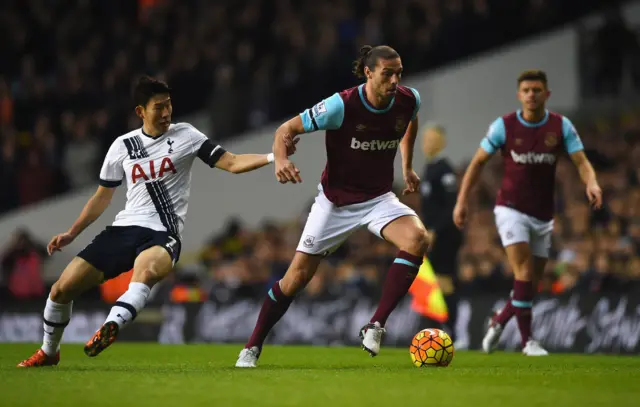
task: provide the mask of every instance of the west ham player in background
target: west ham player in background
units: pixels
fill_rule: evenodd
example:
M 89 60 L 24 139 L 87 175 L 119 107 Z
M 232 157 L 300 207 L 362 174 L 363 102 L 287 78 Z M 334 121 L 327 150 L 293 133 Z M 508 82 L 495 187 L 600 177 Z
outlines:
M 394 175 L 394 160 L 397 148 L 401 151 L 406 188 L 403 193 L 416 192 L 419 187 L 419 179 L 412 167 L 412 157 L 418 126 L 417 114 L 420 106 L 420 98 L 416 90 L 399 85 L 403 68 L 399 54 L 389 46 L 365 47 L 361 49 L 353 71 L 358 77 L 367 80 L 364 84 L 335 94 L 280 126 L 275 135 L 274 146 L 277 180 L 282 183 L 301 183 L 299 171 L 287 157 L 287 147 L 293 145 L 297 135 L 326 129 L 327 162 L 319 187 L 319 192 L 312 207 L 295 255 L 286 275 L 270 289 L 261 309 L 254 331 L 238 359 L 236 367 L 255 367 L 267 334 L 285 313 L 296 294 L 302 290 L 311 279 L 323 257 L 335 250 L 357 229 L 365 226 L 373 233 L 398 247 L 397 257 L 388 272 L 378 307 L 370 322 L 361 329 L 362 347 L 373 356 L 378 354 L 386 320 L 411 286 L 431 241 L 431 237 L 413 210 L 401 203 L 392 191 Z
M 492 123 L 464 176 L 454 212 L 454 221 L 461 229 L 466 221 L 468 193 L 476 182 L 484 165 L 496 151 L 500 150 L 503 157 L 504 174 L 494 210 L 497 228 L 515 278 L 512 297 L 500 313 L 494 316 L 483 341 L 483 350 L 488 353 L 496 347 L 503 328 L 510 318 L 515 315 L 521 336 L 523 353 L 529 356 L 543 356 L 549 354 L 532 338 L 531 329 L 532 316 L 531 312 L 534 289 L 532 281 L 540 277 L 545 269 L 551 244 L 551 234 L 553 230 L 555 173 L 557 159 L 568 153 L 578 170 L 581 178 L 586 186 L 586 195 L 593 208 L 600 208 L 602 204 L 602 192 L 596 179 L 596 175 L 584 152 L 582 143 L 574 127 L 569 119 L 546 109 L 545 104 L 550 95 L 546 74 L 542 71 L 535 70 L 522 73 L 518 79 L 518 97 L 522 105 L 522 109 L 499 118 Z
M 196 156 L 208 165 L 234 173 L 251 171 L 264 166 L 273 161 L 273 154 L 252 154 L 234 155 L 215 145 L 203 134 L 188 123 L 171 124 L 172 107 L 169 88 L 165 83 L 144 76 L 138 82 L 134 91 L 135 112 L 143 121 L 142 127 L 117 138 L 110 147 L 100 173 L 100 185 L 69 230 L 53 237 L 48 246 L 50 255 L 71 243 L 78 235 L 101 215 L 110 203 L 116 187 L 126 178 L 127 198 L 125 209 L 119 212 L 114 223 L 95 237 L 93 241 L 72 260 L 52 288 L 44 310 L 44 337 L 42 347 L 31 357 L 20 363 L 17 367 L 35 367 L 59 364 L 60 356 L 59 347 L 65 326 L 69 323 L 74 299 L 84 291 L 133 268 L 133 274 L 128 289 L 116 302 L 103 325 L 87 343 L 84 350 L 88 356 L 96 356 L 116 339 L 119 331 L 131 322 L 145 305 L 152 286 L 168 275 L 179 258 L 181 246 L 180 239 L 187 211 L 192 165 Z

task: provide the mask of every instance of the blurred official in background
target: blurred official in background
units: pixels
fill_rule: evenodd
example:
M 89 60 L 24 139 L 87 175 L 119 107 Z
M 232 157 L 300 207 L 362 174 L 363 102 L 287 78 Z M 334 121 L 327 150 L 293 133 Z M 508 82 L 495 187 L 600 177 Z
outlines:
M 421 213 L 423 222 L 427 229 L 435 233 L 435 242 L 428 257 L 443 292 L 448 309 L 449 319 L 447 323 L 449 333 L 454 333 L 457 315 L 457 300 L 456 293 L 458 266 L 458 253 L 462 243 L 462 232 L 455 227 L 452 216 L 457 194 L 457 181 L 454 169 L 449 160 L 440 154 L 446 145 L 446 135 L 444 127 L 436 125 L 428 127 L 423 134 L 423 151 L 427 160 L 422 178 L 420 191 L 422 196 L 421 205 Z

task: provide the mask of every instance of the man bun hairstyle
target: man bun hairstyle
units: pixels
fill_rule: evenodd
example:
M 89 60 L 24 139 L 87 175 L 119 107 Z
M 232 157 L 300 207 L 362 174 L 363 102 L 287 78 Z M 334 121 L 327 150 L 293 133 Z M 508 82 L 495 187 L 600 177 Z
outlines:
M 146 75 L 145 75 L 138 78 L 134 86 L 133 93 L 133 101 L 135 106 L 141 106 L 145 107 L 152 97 L 158 94 L 171 94 L 171 88 L 164 82 Z
M 353 63 L 353 72 L 355 76 L 361 79 L 366 79 L 365 70 L 364 71 L 365 66 L 372 70 L 375 68 L 379 59 L 394 59 L 400 57 L 397 51 L 390 47 L 385 45 L 373 47 L 369 45 L 366 45 L 360 48 L 358 58 Z

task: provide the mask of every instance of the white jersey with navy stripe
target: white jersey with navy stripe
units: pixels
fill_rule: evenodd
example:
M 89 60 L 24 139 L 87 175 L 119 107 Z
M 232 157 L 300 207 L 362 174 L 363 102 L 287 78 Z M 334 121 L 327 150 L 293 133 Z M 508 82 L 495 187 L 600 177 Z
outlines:
M 212 166 L 225 151 L 219 146 L 213 146 L 206 136 L 188 123 L 171 124 L 166 133 L 155 138 L 147 135 L 140 128 L 119 137 L 113 142 L 105 158 L 100 174 L 100 184 L 107 187 L 114 187 L 121 184 L 122 180 L 126 178 L 127 194 L 125 209 L 117 214 L 112 226 L 139 226 L 161 231 L 167 231 L 179 238 L 183 229 L 188 206 L 191 180 L 191 169 L 194 158 L 198 156 Z

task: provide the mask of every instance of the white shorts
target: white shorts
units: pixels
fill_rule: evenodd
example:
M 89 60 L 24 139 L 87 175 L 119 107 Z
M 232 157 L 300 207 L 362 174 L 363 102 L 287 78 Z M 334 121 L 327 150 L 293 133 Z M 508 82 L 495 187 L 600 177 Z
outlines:
M 390 192 L 365 202 L 338 207 L 328 200 L 321 189 L 313 204 L 298 246 L 297 251 L 309 254 L 318 254 L 327 255 L 335 251 L 354 231 L 363 226 L 367 226 L 369 231 L 382 238 L 381 231 L 388 224 L 399 217 L 408 216 L 417 216 L 414 210 L 400 202 L 394 193 Z
M 548 258 L 551 246 L 551 240 L 554 221 L 543 221 L 508 207 L 502 206 L 496 206 L 494 210 L 497 228 L 499 234 L 504 247 L 519 243 L 525 242 L 529 244 L 532 254 L 537 257 Z

